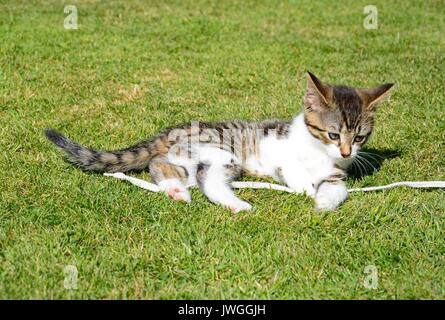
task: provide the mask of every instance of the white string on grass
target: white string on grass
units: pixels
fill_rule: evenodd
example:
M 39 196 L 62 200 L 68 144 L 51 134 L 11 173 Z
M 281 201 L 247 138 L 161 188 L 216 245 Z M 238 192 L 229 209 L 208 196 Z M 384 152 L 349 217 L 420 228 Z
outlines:
M 386 185 L 380 186 L 360 188 L 354 188 L 347 190 L 350 192 L 360 192 L 384 190 L 402 186 L 417 188 L 445 188 L 445 181 L 405 181 L 401 182 L 397 182 Z M 246 182 L 235 181 L 231 183 L 232 188 L 241 189 L 247 188 L 252 189 L 269 189 L 287 192 L 290 193 L 295 193 L 294 190 L 285 186 L 271 183 L 246 181 Z M 162 191 L 157 185 L 144 180 L 128 176 L 121 172 L 114 173 L 104 173 L 104 175 L 127 181 L 141 188 L 154 192 L 158 192 Z M 196 186 L 192 184 L 186 186 L 187 188 Z

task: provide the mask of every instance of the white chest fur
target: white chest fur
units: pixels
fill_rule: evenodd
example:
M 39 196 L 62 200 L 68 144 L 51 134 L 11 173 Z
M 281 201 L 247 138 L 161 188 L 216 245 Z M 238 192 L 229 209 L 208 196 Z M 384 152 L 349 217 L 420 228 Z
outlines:
M 259 156 L 248 158 L 246 162 L 246 167 L 249 171 L 254 172 L 260 175 L 268 175 L 277 178 L 277 171 L 283 168 L 287 168 L 286 172 L 292 174 L 301 176 L 300 179 L 311 179 L 306 183 L 316 183 L 323 178 L 331 174 L 334 167 L 334 161 L 328 157 L 321 146 L 321 142 L 312 137 L 308 131 L 304 122 L 303 115 L 301 114 L 294 119 L 292 124 L 289 136 L 285 139 L 272 136 L 263 139 L 259 148 Z

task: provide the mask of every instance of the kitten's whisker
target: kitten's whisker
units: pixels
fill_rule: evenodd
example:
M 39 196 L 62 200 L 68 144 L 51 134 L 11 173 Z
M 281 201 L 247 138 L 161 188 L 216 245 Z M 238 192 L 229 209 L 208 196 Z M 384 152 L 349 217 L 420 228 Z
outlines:
M 372 171 L 375 171 L 376 169 L 366 158 L 362 157 L 360 157 L 361 161 L 365 167 L 365 174 L 369 174 L 372 167 Z
M 370 166 L 370 167 L 374 169 L 375 172 L 377 169 L 369 160 L 364 157 L 359 156 L 361 157 L 361 158 L 364 162 L 365 163 Z
M 364 176 L 364 172 L 362 171 L 363 165 L 358 157 L 356 157 L 354 162 L 353 162 L 356 166 L 359 171 L 360 177 L 363 177 Z
M 369 171 L 368 170 L 369 164 L 364 161 L 365 159 L 363 157 L 359 156 L 356 157 L 358 158 L 360 163 L 363 165 L 365 174 Z
M 363 168 L 363 176 L 367 175 L 368 171 L 368 165 L 364 162 L 362 157 L 360 157 L 360 163 L 362 164 Z
M 359 151 L 358 154 L 365 156 L 369 156 L 375 160 L 375 161 L 379 161 L 387 159 L 386 158 L 382 156 L 375 153 L 367 152 L 363 151 Z M 375 159 L 380 159 L 378 160 Z
M 365 157 L 359 156 L 364 163 L 365 164 L 369 166 L 374 170 L 372 171 L 377 171 L 377 168 L 367 159 Z
M 351 164 L 352 169 L 354 170 L 354 174 L 357 175 L 359 174 L 359 172 L 357 168 L 357 165 L 355 159 L 354 160 Z
M 361 163 L 360 159 L 357 158 L 357 160 L 356 164 L 358 168 L 360 173 L 360 177 L 363 177 L 364 176 L 363 167 L 362 163 Z
M 370 159 L 368 159 L 365 157 L 363 157 L 365 161 L 366 161 L 375 169 L 373 170 L 377 170 L 377 167 L 373 164 L 374 163 L 370 161 Z M 377 162 L 379 161 L 375 160 L 375 158 L 371 158 L 371 160 L 373 160 Z
M 363 153 L 362 152 L 358 153 L 358 154 L 363 157 L 372 159 L 374 161 L 380 162 L 384 160 L 384 159 L 378 156 L 371 154 L 367 153 Z

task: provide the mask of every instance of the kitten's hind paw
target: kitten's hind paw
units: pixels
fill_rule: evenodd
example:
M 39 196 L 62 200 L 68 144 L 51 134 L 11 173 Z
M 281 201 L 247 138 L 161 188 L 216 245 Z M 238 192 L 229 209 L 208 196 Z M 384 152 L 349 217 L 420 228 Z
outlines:
M 191 202 L 191 198 L 190 194 L 186 189 L 182 189 L 177 187 L 172 187 L 166 191 L 167 195 L 174 200 L 180 201 L 184 201 L 189 203 Z
M 165 192 L 165 194 L 174 200 L 180 201 L 191 202 L 191 196 L 189 192 L 183 184 L 177 179 L 167 179 L 158 183 L 159 188 Z
M 252 205 L 251 205 L 248 203 L 240 200 L 235 203 L 229 204 L 225 206 L 233 212 L 233 213 L 237 213 L 243 211 L 249 211 L 252 209 Z

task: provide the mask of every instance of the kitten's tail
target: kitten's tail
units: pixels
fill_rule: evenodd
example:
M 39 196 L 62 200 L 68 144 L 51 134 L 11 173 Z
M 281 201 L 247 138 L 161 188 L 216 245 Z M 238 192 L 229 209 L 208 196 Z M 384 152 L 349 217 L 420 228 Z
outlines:
M 53 129 L 45 129 L 45 136 L 65 152 L 68 156 L 70 162 L 85 171 L 106 172 L 125 172 L 131 170 L 141 170 L 147 167 L 151 159 L 159 152 L 153 146 L 153 141 L 142 142 L 132 147 L 114 151 L 100 151 L 81 146 Z

